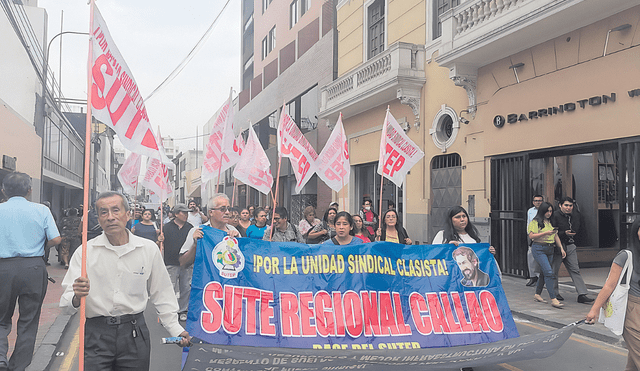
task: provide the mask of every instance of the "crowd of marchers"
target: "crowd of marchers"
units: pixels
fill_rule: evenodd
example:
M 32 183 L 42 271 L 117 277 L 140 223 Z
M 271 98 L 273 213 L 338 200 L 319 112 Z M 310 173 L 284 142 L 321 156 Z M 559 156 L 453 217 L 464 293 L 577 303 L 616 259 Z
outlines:
M 26 174 L 15 172 L 4 177 L 2 188 L 5 198 L 0 205 L 0 314 L 0 370 L 23 370 L 31 363 L 42 303 L 47 289 L 46 250 L 59 245 L 60 261 L 69 269 L 62 283 L 64 291 L 59 306 L 77 309 L 84 300 L 86 320 L 84 357 L 86 369 L 118 369 L 123 366 L 149 370 L 151 344 L 143 313 L 149 300 L 154 304 L 160 321 L 170 335 L 181 337 L 180 346 L 189 345 L 191 338 L 184 329 L 191 285 L 191 278 L 198 240 L 203 237 L 203 224 L 224 231 L 231 237 L 244 237 L 271 241 L 316 244 L 349 245 L 383 241 L 412 245 L 412 240 L 400 223 L 397 210 L 392 205 L 380 215 L 373 210 L 372 200 L 366 196 L 358 213 L 342 212 L 334 201 L 319 220 L 313 207 L 306 207 L 301 221 L 291 221 L 287 209 L 277 205 L 273 211 L 268 207 L 233 208 L 227 195 L 219 193 L 212 196 L 204 213 L 194 200 L 163 211 L 161 222 L 155 210 L 131 207 L 127 199 L 117 192 L 101 193 L 87 215 L 88 227 L 86 257 L 86 277 L 82 277 L 82 249 L 78 249 L 82 218 L 76 209 L 68 210 L 62 220 L 56 223 L 49 207 L 28 201 L 31 194 L 31 178 Z M 574 236 L 581 231 L 579 215 L 573 210 L 574 200 L 563 198 L 558 211 L 536 194 L 527 227 L 532 258 L 530 285 L 537 284 L 534 300 L 543 303 L 547 302 L 541 295 L 545 283 L 553 306 L 562 308 L 562 298 L 557 288 L 557 270 L 563 261 L 574 281 L 580 303 L 594 302 L 586 293 L 575 254 Z M 634 261 L 626 320 L 623 335 L 629 349 L 629 370 L 640 363 L 640 312 L 637 307 L 640 303 L 640 219 L 632 225 L 633 239 L 627 250 L 633 252 L 631 259 L 623 250 L 614 260 L 609 277 L 587 316 L 587 322 L 592 323 L 616 286 L 627 258 Z M 450 209 L 444 222 L 445 228 L 436 234 L 432 244 L 472 244 L 480 242 L 479 234 L 464 208 L 458 206 Z M 478 268 L 478 259 L 473 249 L 459 245 L 452 254 L 463 276 L 461 283 L 466 286 L 486 286 L 490 277 Z M 8 338 L 17 301 L 21 305 L 14 353 L 8 359 Z M 489 245 L 488 250 L 495 255 L 496 249 Z

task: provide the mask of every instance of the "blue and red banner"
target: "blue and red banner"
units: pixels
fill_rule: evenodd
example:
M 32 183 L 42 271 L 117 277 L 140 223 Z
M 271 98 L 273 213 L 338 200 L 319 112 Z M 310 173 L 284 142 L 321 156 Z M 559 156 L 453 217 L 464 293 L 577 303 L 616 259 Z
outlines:
M 204 226 L 204 237 L 199 241 L 193 275 L 187 327 L 189 334 L 212 344 L 264 347 L 305 348 L 310 349 L 389 350 L 460 346 L 499 341 L 519 336 L 503 290 L 497 265 L 486 244 L 450 245 L 401 245 L 384 242 L 342 246 L 268 242 L 245 238 L 229 238 L 224 232 Z

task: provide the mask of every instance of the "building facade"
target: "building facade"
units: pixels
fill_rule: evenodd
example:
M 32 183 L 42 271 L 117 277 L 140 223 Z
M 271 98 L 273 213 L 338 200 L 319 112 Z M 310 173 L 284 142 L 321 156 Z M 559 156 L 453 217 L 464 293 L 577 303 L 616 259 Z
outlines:
M 241 20 L 243 25 L 241 69 L 242 73 L 241 89 L 235 102 L 234 124 L 237 134 L 248 129 L 249 123 L 253 126 L 272 163 L 272 172 L 275 180 L 278 170 L 278 158 L 276 150 L 276 131 L 282 108 L 294 119 L 309 142 L 319 154 L 330 133 L 327 120 L 319 120 L 320 88 L 333 80 L 335 75 L 334 49 L 336 44 L 334 28 L 335 16 L 335 5 L 333 1 L 313 0 L 243 0 Z M 301 217 L 303 208 L 309 205 L 318 206 L 318 214 L 325 211 L 332 199 L 331 190 L 315 175 L 298 195 L 294 192 L 295 179 L 288 160 L 283 158 L 281 167 L 277 203 L 287 208 L 291 215 L 291 220 L 296 221 Z M 240 206 L 273 204 L 270 198 L 242 184 L 237 187 L 238 196 L 236 204 Z M 229 171 L 222 183 L 227 194 L 233 198 L 233 180 Z
M 562 196 L 574 197 L 584 223 L 577 239 L 581 265 L 605 265 L 628 241 L 628 227 L 640 213 L 640 199 L 637 194 L 640 131 L 635 123 L 640 116 L 639 74 L 640 8 L 635 1 L 619 0 L 605 2 L 509 0 L 351 1 L 338 4 L 339 58 L 339 78 L 322 88 L 323 104 L 320 117 L 330 117 L 342 111 L 350 146 L 354 177 L 349 188 L 353 208 L 364 194 L 379 194 L 379 176 L 371 185 L 378 155 L 369 149 L 379 143 L 380 130 L 387 107 L 425 153 L 425 159 L 413 167 L 401 191 L 383 183 L 383 202 L 395 200 L 413 241 L 429 242 L 444 223 L 446 210 L 455 205 L 465 206 L 484 239 L 496 247 L 503 273 L 526 276 L 526 211 L 534 194 L 541 194 L 555 206 Z M 384 34 L 375 27 L 378 22 L 384 26 Z
M 14 170 L 27 173 L 33 180 L 32 201 L 37 202 L 47 201 L 51 202 L 53 213 L 60 218 L 63 209 L 79 205 L 82 201 L 84 141 L 70 123 L 63 113 L 68 108 L 62 101 L 56 82 L 49 68 L 45 77 L 45 58 L 44 47 L 47 43 L 47 14 L 45 9 L 37 7 L 37 0 L 16 2 L 2 2 L 3 14 L 0 18 L 0 36 L 2 40 L 2 51 L 0 57 L 0 129 L 3 133 L 0 139 L 1 154 L 3 158 L 1 177 Z M 46 78 L 47 84 L 43 90 L 43 82 Z

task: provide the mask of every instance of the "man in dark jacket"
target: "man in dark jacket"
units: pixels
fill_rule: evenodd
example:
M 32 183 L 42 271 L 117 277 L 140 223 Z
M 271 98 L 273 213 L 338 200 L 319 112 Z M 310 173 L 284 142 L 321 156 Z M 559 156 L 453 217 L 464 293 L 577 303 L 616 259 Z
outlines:
M 556 254 L 553 260 L 553 268 L 555 276 L 558 277 L 558 273 L 562 262 L 564 262 L 565 266 L 568 271 L 578 294 L 577 302 L 587 304 L 591 303 L 595 300 L 587 296 L 587 289 L 583 279 L 580 273 L 574 236 L 579 232 L 581 225 L 580 215 L 574 212 L 574 200 L 570 197 L 563 197 L 560 202 L 560 208 L 553 213 L 552 218 L 552 225 L 558 228 L 558 235 L 563 245 L 566 252 L 566 256 L 563 261 L 562 257 Z M 559 293 L 558 288 L 558 280 L 556 280 L 556 291 L 558 300 L 565 300 Z

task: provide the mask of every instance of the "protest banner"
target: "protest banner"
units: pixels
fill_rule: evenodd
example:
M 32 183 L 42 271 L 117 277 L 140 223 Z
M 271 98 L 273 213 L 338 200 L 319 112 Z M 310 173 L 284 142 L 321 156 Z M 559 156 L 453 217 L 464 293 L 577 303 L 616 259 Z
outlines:
M 148 163 L 147 170 L 141 184 L 159 197 L 159 202 L 161 203 L 167 200 L 174 190 L 169 180 L 168 170 L 168 166 L 159 161 L 158 159 L 150 158 Z M 159 140 L 160 145 L 159 150 L 164 154 L 164 150 L 161 139 Z M 158 127 L 158 134 L 160 137 L 160 131 Z
M 233 120 L 232 89 L 228 99 L 218 111 L 215 116 L 208 141 L 205 147 L 201 177 L 203 188 L 205 188 L 208 181 L 215 178 L 219 183 L 220 179 L 220 174 L 238 162 L 240 158 L 240 147 L 236 145 L 236 138 L 234 137 Z
M 384 371 L 399 369 L 409 371 L 440 370 L 449 370 L 496 365 L 533 359 L 545 358 L 553 355 L 569 338 L 577 327 L 575 323 L 558 329 L 495 342 L 475 345 L 424 349 L 404 349 L 400 351 L 396 349 L 371 350 L 344 349 L 340 346 L 334 346 L 330 349 L 312 352 L 306 349 L 292 348 L 265 348 L 198 343 L 191 346 L 183 369 L 193 371 L 208 371 L 220 367 L 231 367 L 236 371 L 252 370 L 307 371 L 346 370 L 358 369 L 372 371 Z
M 271 190 L 273 183 L 273 178 L 270 167 L 270 162 L 252 126 L 249 126 L 249 133 L 242 155 L 234 170 L 233 175 L 235 178 L 264 194 L 268 194 Z
M 467 345 L 491 342 L 517 337 L 518 333 L 503 291 L 497 265 L 486 244 L 473 244 L 459 249 L 452 245 L 433 245 L 426 249 L 383 242 L 344 246 L 283 243 L 230 238 L 222 231 L 204 227 L 204 237 L 199 242 L 194 270 L 187 328 L 190 334 L 210 343 L 245 346 L 304 348 L 308 350 L 340 349 L 395 350 Z M 467 272 L 469 261 L 475 267 L 474 274 Z
M 130 70 L 111 37 L 105 22 L 96 6 L 92 4 L 93 14 L 91 32 L 92 36 L 91 75 L 91 101 L 91 112 L 95 118 L 109 126 L 115 131 L 125 148 L 135 153 L 158 159 L 163 163 L 168 165 L 172 164 L 164 152 L 159 150 L 159 143 L 152 130 L 142 96 Z
M 403 184 L 405 175 L 418 161 L 424 157 L 424 152 L 408 137 L 392 115 L 388 109 L 387 111 L 381 137 L 379 157 L 377 172 L 393 182 L 400 188 Z
M 317 170 L 317 164 L 318 154 L 302 133 L 293 119 L 288 115 L 283 107 L 277 132 L 277 145 L 281 160 L 282 156 L 289 158 L 295 175 L 296 181 L 295 192 L 299 193 L 304 186 Z
M 339 118 L 331 134 L 319 156 L 318 165 L 318 176 L 334 191 L 339 192 L 349 180 L 350 170 L 348 143 L 342 122 L 342 115 L 340 114 Z
M 123 188 L 124 192 L 131 195 L 135 195 L 137 187 L 138 182 L 138 178 L 140 173 L 141 162 L 142 156 L 135 153 L 131 153 L 124 163 L 121 168 L 118 172 L 117 176 Z

